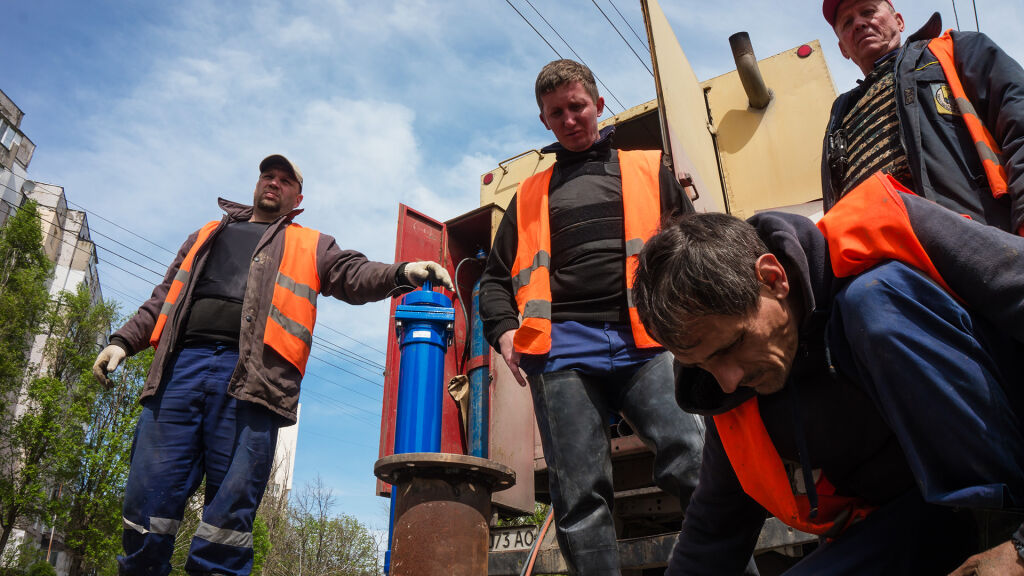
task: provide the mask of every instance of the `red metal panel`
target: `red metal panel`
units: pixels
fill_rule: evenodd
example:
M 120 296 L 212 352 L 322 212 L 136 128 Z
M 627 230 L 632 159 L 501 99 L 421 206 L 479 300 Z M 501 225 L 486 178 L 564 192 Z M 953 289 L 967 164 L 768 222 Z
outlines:
M 453 274 L 454 270 L 451 263 L 444 256 L 445 225 L 400 203 L 395 256 L 395 262 L 426 260 L 440 261 Z M 393 455 L 396 414 L 400 355 L 394 327 L 394 313 L 402 297 L 394 297 L 391 302 L 390 308 L 383 402 L 380 434 L 379 457 Z M 465 455 L 466 450 L 461 431 L 457 406 L 445 390 L 442 412 L 441 452 Z M 450 346 L 445 359 L 444 384 L 455 374 L 455 351 L 458 346 Z M 459 305 L 456 301 L 456 343 L 465 341 L 464 321 Z M 378 480 L 376 492 L 380 495 L 390 495 L 390 486 Z M 454 295 L 445 290 L 446 294 L 454 299 Z

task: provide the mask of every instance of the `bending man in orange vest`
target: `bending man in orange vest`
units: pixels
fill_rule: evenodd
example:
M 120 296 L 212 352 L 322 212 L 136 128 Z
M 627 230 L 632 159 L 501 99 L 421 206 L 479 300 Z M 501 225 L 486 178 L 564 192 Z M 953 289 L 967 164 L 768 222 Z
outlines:
M 689 198 L 669 170 L 663 166 L 660 151 L 627 151 L 614 148 L 613 129 L 597 130 L 604 104 L 589 68 L 568 59 L 547 64 L 537 77 L 535 90 L 541 121 L 559 140 L 542 152 L 556 154 L 555 166 L 524 181 L 511 201 L 496 235 L 481 283 L 481 311 L 487 340 L 499 351 L 521 385 L 528 385 L 519 368 L 528 376 L 549 475 L 559 546 L 573 573 L 589 576 L 620 574 L 612 507 L 614 495 L 609 442 L 609 412 L 619 412 L 656 455 L 653 476 L 659 486 L 685 503 L 696 484 L 703 434 L 699 420 L 680 411 L 672 400 L 671 357 L 645 333 L 632 304 L 632 279 L 637 253 L 665 216 L 693 211 Z
M 261 162 L 252 207 L 220 199 L 225 216 L 204 226 L 185 241 L 161 284 L 98 356 L 92 371 L 103 384 L 124 358 L 154 345 L 153 363 L 141 395 L 143 410 L 137 428 L 123 508 L 125 554 L 118 558 L 120 575 L 168 575 L 175 537 L 187 502 L 205 476 L 205 503 L 201 522 L 192 541 L 185 569 L 190 574 L 249 575 L 253 561 L 252 525 L 273 464 L 278 429 L 295 423 L 300 384 L 312 344 L 318 294 L 357 304 L 383 299 L 401 289 L 421 284 L 431 277 L 452 290 L 449 274 L 436 262 L 383 264 L 369 261 L 359 252 L 339 249 L 332 237 L 294 223 L 302 197 L 302 172 L 283 155 L 270 155 Z
M 890 0 L 823 0 L 823 15 L 838 37 L 840 51 L 860 68 L 866 78 L 856 87 L 835 99 L 824 140 L 821 170 L 825 211 L 878 170 L 893 176 L 906 188 L 955 212 L 1006 231 L 1024 235 L 1024 68 L 982 33 L 950 31 L 941 35 L 941 20 L 937 12 L 901 45 L 905 22 Z
M 764 212 L 745 222 L 724 214 L 686 215 L 649 240 L 642 252 L 634 288 L 638 311 L 651 335 L 673 352 L 680 365 L 675 398 L 686 411 L 706 415 L 707 434 L 700 483 L 691 499 L 667 575 L 737 574 L 754 546 L 763 521 L 769 513 L 794 528 L 824 536 L 822 545 L 785 574 L 947 574 L 972 554 L 998 543 L 997 551 L 1010 553 L 994 574 L 1024 573 L 1013 550 L 1024 502 L 1024 398 L 1019 384 L 1024 374 L 1021 344 L 970 312 L 937 282 L 899 261 L 886 261 L 846 281 L 834 278 L 825 239 L 813 223 L 801 216 Z M 948 214 L 950 218 L 986 231 L 993 230 Z

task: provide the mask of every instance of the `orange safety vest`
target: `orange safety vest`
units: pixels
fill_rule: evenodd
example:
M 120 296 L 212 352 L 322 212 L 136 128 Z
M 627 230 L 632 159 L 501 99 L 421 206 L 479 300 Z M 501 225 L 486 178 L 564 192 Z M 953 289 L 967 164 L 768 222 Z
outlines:
M 760 416 L 758 400 L 755 396 L 728 412 L 713 417 L 727 456 L 744 491 L 783 523 L 802 531 L 822 536 L 835 537 L 851 524 L 862 519 L 875 509 L 859 499 L 835 495 L 835 489 L 822 474 L 815 485 L 818 495 L 817 514 L 812 519 L 809 498 L 804 494 L 794 494 L 790 479 Z
M 151 345 L 156 348 L 159 342 L 163 330 L 170 315 L 178 301 L 182 291 L 190 276 L 196 255 L 201 247 L 205 244 L 211 234 L 219 225 L 221 221 L 210 221 L 199 230 L 197 239 L 186 255 L 177 272 L 166 295 L 149 340 Z
M 316 317 L 316 300 L 321 287 L 317 264 L 317 245 L 321 234 L 317 231 L 292 223 L 286 228 L 283 254 L 278 269 L 272 301 L 262 340 L 303 374 L 310 352 Z M 156 347 L 168 319 L 179 299 L 180 295 L 190 276 L 196 255 L 221 221 L 212 221 L 200 229 L 197 239 L 186 255 L 171 285 L 150 338 L 150 344 Z
M 999 198 L 1007 193 L 1007 175 L 1001 159 L 1002 152 L 989 130 L 985 126 L 967 96 L 957 73 L 953 56 L 954 46 L 950 31 L 948 29 L 943 35 L 930 41 L 928 47 L 940 64 L 956 103 L 957 108 L 962 115 L 983 165 L 993 196 Z
M 854 276 L 881 262 L 896 260 L 920 270 L 958 300 L 962 301 L 943 279 L 913 230 L 906 207 L 899 193 L 913 194 L 889 174 L 877 172 L 848 193 L 816 223 L 827 241 L 833 273 L 840 278 Z
M 518 241 L 516 257 L 511 273 L 515 298 L 523 321 L 514 336 L 514 349 L 520 353 L 546 354 L 551 346 L 550 234 L 548 194 L 553 167 L 534 175 L 521 182 L 517 191 Z M 618 151 L 621 174 L 626 256 L 625 269 L 627 302 L 632 332 L 636 346 L 642 349 L 661 346 L 649 336 L 640 321 L 634 304 L 632 291 L 639 253 L 644 244 L 658 229 L 661 216 L 659 178 L 661 163 L 661 151 Z

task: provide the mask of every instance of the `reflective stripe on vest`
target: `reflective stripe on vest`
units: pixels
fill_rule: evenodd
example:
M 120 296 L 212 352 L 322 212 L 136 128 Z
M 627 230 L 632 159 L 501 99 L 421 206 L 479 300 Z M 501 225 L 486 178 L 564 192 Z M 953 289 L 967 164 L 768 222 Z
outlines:
M 551 346 L 550 232 L 548 194 L 553 167 L 534 175 L 521 182 L 517 191 L 518 242 L 516 258 L 511 272 L 516 301 L 522 318 L 521 324 L 514 337 L 514 347 L 519 353 L 546 354 Z M 647 348 L 660 346 L 647 333 L 640 321 L 633 302 L 632 289 L 640 251 L 644 244 L 657 230 L 660 223 L 660 196 L 659 177 L 661 162 L 661 151 L 620 151 L 618 153 L 622 183 L 622 195 L 624 210 L 624 223 L 626 247 L 626 294 L 632 333 L 637 347 Z
M 949 29 L 943 35 L 930 41 L 928 47 L 940 64 L 959 110 L 973 140 L 986 174 L 993 196 L 999 198 L 1007 193 L 1007 175 L 1002 160 L 1002 152 L 989 130 L 985 126 L 967 96 L 957 73 L 954 60 L 954 44 Z
M 891 176 L 881 172 L 877 172 L 845 195 L 817 224 L 828 245 L 833 272 L 839 278 L 854 276 L 881 262 L 896 260 L 919 270 L 936 282 L 951 295 L 961 300 L 944 281 L 913 230 L 906 207 L 900 193 L 913 194 Z
M 200 249 L 206 242 L 213 231 L 220 225 L 221 221 L 210 221 L 200 229 L 196 240 L 185 256 L 173 280 L 163 303 L 149 341 L 152 346 L 156 348 L 168 319 L 179 300 L 182 291 L 190 276 L 196 255 Z
M 279 267 L 272 301 L 263 338 L 265 345 L 269 346 L 304 374 L 312 343 L 312 336 L 316 319 L 316 300 L 321 287 L 317 266 L 317 246 L 320 236 L 318 231 L 301 227 L 291 223 L 285 230 L 285 246 Z
M 758 400 L 756 396 L 727 412 L 713 417 L 727 456 L 744 491 L 783 523 L 802 531 L 829 537 L 837 536 L 849 525 L 867 516 L 874 508 L 854 498 L 835 496 L 833 487 L 822 477 L 815 485 L 818 490 L 818 508 L 815 518 L 810 518 L 810 505 L 807 495 L 794 493 L 783 463 L 775 448 L 760 416 Z

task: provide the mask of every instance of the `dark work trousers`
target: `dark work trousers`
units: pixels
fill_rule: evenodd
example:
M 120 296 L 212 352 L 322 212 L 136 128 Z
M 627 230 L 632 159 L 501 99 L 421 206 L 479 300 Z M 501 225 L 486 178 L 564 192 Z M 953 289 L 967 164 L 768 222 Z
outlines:
M 1019 344 L 968 312 L 943 289 L 917 271 L 897 262 L 890 262 L 871 269 L 853 279 L 837 294 L 828 330 L 829 347 L 834 366 L 862 384 L 897 437 L 916 480 L 918 492 L 874 511 L 865 521 L 852 527 L 832 543 L 825 545 L 787 574 L 945 574 L 972 552 L 955 543 L 970 543 L 972 534 L 962 535 L 963 520 L 952 515 L 955 509 L 995 510 L 1018 509 L 1024 504 L 1024 440 L 1021 417 L 1024 363 Z M 924 558 L 946 563 L 923 571 Z
M 619 412 L 645 444 L 655 452 L 654 480 L 663 490 L 679 498 L 684 508 L 697 482 L 702 453 L 704 429 L 702 419 L 682 411 L 675 402 L 672 356 L 659 350 L 637 350 L 628 325 L 562 322 L 553 324 L 551 352 L 545 356 L 526 357 L 521 365 L 529 376 L 536 416 L 549 475 L 549 483 L 560 548 L 572 573 L 587 576 L 620 575 L 619 558 L 612 512 L 614 494 L 609 439 L 609 413 Z
M 1018 342 L 997 332 L 981 319 L 969 313 L 940 287 L 915 270 L 895 261 L 875 267 L 855 278 L 838 293 L 829 328 L 830 349 L 835 366 L 862 384 L 899 440 L 925 501 L 938 504 L 987 509 L 1024 508 L 1024 352 Z
M 830 576 L 905 576 L 909 575 L 944 576 L 957 567 L 975 550 L 976 526 L 968 511 L 924 502 L 915 490 L 873 512 L 864 520 L 850 527 L 838 538 L 822 545 L 791 569 L 785 572 L 785 576 L 813 576 L 826 574 Z
M 185 569 L 190 574 L 247 575 L 252 569 L 252 524 L 271 471 L 279 423 L 277 417 L 263 407 L 237 400 L 227 394 L 227 384 L 239 358 L 237 348 L 212 346 L 182 349 L 165 372 L 158 394 L 146 400 L 136 431 L 123 508 L 124 524 L 123 541 L 124 555 L 118 558 L 120 575 L 167 575 L 171 570 L 170 562 L 175 539 L 188 500 L 206 476 L 205 497 L 202 519 L 192 541 Z

